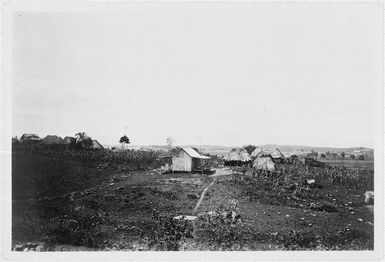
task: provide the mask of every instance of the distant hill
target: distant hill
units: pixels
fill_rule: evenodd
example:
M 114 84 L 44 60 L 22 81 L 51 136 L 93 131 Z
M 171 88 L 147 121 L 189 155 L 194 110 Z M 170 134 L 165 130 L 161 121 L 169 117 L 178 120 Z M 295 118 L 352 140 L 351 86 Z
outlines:
M 310 152 L 313 150 L 319 153 L 323 153 L 327 152 L 327 151 L 336 153 L 357 151 L 356 150 L 364 152 L 371 152 L 374 150 L 370 148 L 360 147 L 339 148 L 335 147 L 317 147 L 313 146 L 295 145 L 284 145 L 268 144 L 266 145 L 259 145 L 259 147 L 262 147 L 268 149 L 273 149 L 278 148 L 283 152 L 297 152 L 301 151 L 306 152 Z
M 348 152 L 359 151 L 365 153 L 373 153 L 373 149 L 369 148 L 361 147 L 351 147 L 347 148 L 329 147 L 322 147 L 299 145 L 286 145 L 268 144 L 263 145 L 255 145 L 263 148 L 270 150 L 278 148 L 284 153 L 301 154 L 309 153 L 313 150 L 319 153 L 324 153 L 328 151 L 331 153 L 339 153 L 343 152 L 347 153 Z M 224 155 L 236 146 L 214 145 L 176 145 L 182 147 L 194 147 L 204 154 L 210 154 L 222 156 Z M 167 150 L 170 148 L 165 145 L 151 145 L 147 146 L 141 145 L 129 145 L 125 147 L 128 149 L 133 149 L 137 150 L 143 148 L 151 148 L 155 150 Z M 114 147 L 120 147 L 120 145 L 105 145 L 109 148 Z

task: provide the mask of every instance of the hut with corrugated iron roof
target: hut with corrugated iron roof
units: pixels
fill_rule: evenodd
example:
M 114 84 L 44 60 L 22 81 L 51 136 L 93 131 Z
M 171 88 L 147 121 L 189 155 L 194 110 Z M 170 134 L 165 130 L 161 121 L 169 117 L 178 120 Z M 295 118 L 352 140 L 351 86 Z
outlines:
M 201 169 L 200 171 L 201 165 L 201 161 L 206 159 L 210 159 L 210 157 L 202 155 L 196 148 L 187 147 L 179 148 L 179 149 L 171 155 L 171 165 L 170 167 L 171 171 L 176 172 L 189 172 L 202 171 Z

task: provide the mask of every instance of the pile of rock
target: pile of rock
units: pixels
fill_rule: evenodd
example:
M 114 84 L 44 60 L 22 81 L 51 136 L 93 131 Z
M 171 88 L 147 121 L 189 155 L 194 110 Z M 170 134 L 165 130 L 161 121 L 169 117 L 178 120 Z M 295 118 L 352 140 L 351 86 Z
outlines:
M 26 242 L 28 243 L 20 244 L 16 244 L 12 249 L 12 251 L 21 251 L 25 252 L 34 251 L 42 251 L 43 247 L 40 243 L 36 242 L 38 243 Z

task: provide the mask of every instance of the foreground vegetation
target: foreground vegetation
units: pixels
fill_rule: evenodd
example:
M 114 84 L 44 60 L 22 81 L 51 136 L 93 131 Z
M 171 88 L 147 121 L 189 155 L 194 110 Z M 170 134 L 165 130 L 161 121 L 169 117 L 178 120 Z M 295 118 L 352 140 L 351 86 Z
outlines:
M 14 248 L 24 249 L 26 241 L 32 243 L 31 250 L 93 250 L 290 250 L 324 250 L 373 249 L 373 216 L 364 202 L 364 191 L 373 189 L 373 170 L 365 167 L 311 167 L 300 163 L 280 165 L 275 172 L 255 171 L 250 168 L 234 168 L 234 175 L 213 177 L 199 174 L 160 174 L 152 170 L 160 163 L 159 153 L 150 151 L 127 151 L 123 153 L 115 153 L 102 150 L 96 151 L 79 151 L 62 148 L 30 148 L 14 146 L 12 167 L 13 199 L 12 235 Z M 208 190 L 197 212 L 193 211 L 202 192 L 213 180 L 213 185 Z M 191 215 L 198 217 L 193 221 L 173 218 L 178 215 Z M 220 159 L 216 158 L 215 163 L 220 166 Z M 314 183 L 307 182 L 314 179 Z

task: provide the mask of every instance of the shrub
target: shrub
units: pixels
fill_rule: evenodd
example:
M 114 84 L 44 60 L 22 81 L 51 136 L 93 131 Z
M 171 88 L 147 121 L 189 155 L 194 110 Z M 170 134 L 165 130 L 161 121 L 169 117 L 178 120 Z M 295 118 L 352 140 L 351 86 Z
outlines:
M 189 221 L 183 220 L 178 220 L 174 219 L 175 216 L 176 215 L 168 212 L 161 212 L 153 208 L 152 218 L 155 223 L 153 228 L 149 237 L 149 245 L 154 246 L 159 249 L 162 250 L 177 251 L 179 248 L 179 241 L 184 237 L 192 237 L 193 228 Z
M 238 206 L 237 201 L 233 200 L 225 204 L 220 205 L 211 212 L 202 214 L 198 216 L 196 223 L 198 240 L 205 242 L 211 242 L 219 245 L 225 248 L 229 248 L 237 243 L 240 244 L 242 243 L 242 239 L 247 235 L 244 231 L 239 219 L 241 215 Z

